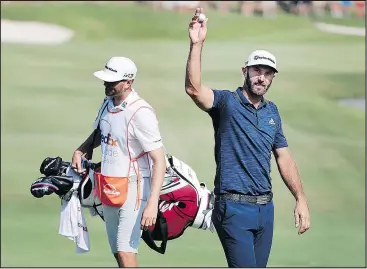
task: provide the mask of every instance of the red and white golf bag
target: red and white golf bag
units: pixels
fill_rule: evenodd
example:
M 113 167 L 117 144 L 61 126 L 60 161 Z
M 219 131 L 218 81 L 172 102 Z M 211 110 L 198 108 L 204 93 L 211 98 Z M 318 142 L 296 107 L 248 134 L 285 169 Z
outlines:
M 213 231 L 211 224 L 211 216 L 214 200 L 213 196 L 204 183 L 199 183 L 196 174 L 191 167 L 176 157 L 166 154 L 166 170 L 165 179 L 160 193 L 160 197 L 158 213 L 156 224 L 142 233 L 142 238 L 150 248 L 162 254 L 165 252 L 167 241 L 175 239 L 181 236 L 185 231 L 187 227 L 202 229 L 210 228 Z M 154 241 L 162 241 L 161 246 L 157 246 Z

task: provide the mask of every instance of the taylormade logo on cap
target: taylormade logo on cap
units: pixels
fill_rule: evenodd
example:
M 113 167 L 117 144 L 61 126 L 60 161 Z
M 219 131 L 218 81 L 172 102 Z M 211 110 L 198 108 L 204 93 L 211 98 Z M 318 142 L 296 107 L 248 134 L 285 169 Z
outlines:
M 254 60 L 265 59 L 270 61 L 275 64 L 275 61 L 274 60 L 270 58 L 265 56 L 261 56 L 255 55 L 254 58 Z
M 276 65 L 276 59 L 274 55 L 267 51 L 263 50 L 256 50 L 252 52 L 245 63 L 245 67 L 248 66 L 263 65 L 268 66 L 274 68 L 277 73 L 278 71 Z
M 116 73 L 117 73 L 117 70 L 115 70 L 111 68 L 106 65 L 105 68 Z
M 106 64 L 103 70 L 98 71 L 94 73 L 94 77 L 95 76 L 100 79 L 107 82 L 115 82 L 123 80 L 128 80 L 135 79 L 137 71 L 137 68 L 135 64 L 131 59 L 124 57 L 112 57 Z

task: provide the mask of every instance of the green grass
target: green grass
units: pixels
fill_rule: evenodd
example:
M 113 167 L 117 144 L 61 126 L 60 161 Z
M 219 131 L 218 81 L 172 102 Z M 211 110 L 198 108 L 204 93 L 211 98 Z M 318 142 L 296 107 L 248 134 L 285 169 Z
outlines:
M 213 134 L 210 118 L 196 107 L 184 92 L 183 85 L 188 46 L 187 24 L 192 14 L 176 14 L 130 5 L 89 5 L 85 4 L 29 5 L 2 5 L 1 18 L 54 22 L 73 28 L 77 34 L 72 42 L 58 46 L 36 46 L 2 44 L 1 55 L 2 81 L 2 152 L 1 187 L 2 250 L 1 265 L 6 267 L 37 266 L 80 267 L 115 266 L 108 244 L 103 223 L 97 218 L 87 217 L 92 249 L 89 254 L 75 255 L 73 243 L 57 234 L 60 214 L 60 201 L 54 196 L 38 199 L 33 198 L 29 191 L 30 183 L 39 176 L 39 166 L 45 157 L 58 155 L 69 161 L 73 151 L 91 131 L 91 126 L 103 96 L 102 84 L 91 74 L 96 70 L 102 68 L 107 59 L 115 54 L 131 57 L 139 67 L 135 88 L 157 111 L 166 148 L 193 167 L 201 180 L 212 186 L 215 168 L 213 154 Z M 277 104 L 283 119 L 284 130 L 301 173 L 310 203 L 312 220 L 312 229 L 302 236 L 297 236 L 293 218 L 294 199 L 281 181 L 274 164 L 272 173 L 275 195 L 276 217 L 274 239 L 269 266 L 306 266 L 328 267 L 365 266 L 365 116 L 363 110 L 339 106 L 335 100 L 344 97 L 365 97 L 365 43 L 364 38 L 334 35 L 317 31 L 309 20 L 301 18 L 282 16 L 278 20 L 244 19 L 237 15 L 222 15 L 208 11 L 209 23 L 208 38 L 203 51 L 203 80 L 209 87 L 234 89 L 242 83 L 241 66 L 251 51 L 260 47 L 273 51 L 278 60 L 280 73 L 275 79 L 267 97 Z M 169 242 L 166 255 L 155 254 L 142 242 L 139 258 L 140 266 L 196 266 L 227 266 L 217 235 L 189 228 L 180 239 Z M 146 19 L 137 22 L 138 15 Z

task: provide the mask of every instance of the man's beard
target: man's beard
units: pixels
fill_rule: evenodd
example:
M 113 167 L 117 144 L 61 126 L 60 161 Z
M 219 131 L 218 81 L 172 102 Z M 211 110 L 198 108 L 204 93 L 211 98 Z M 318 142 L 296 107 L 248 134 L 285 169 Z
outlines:
M 106 87 L 105 90 L 105 95 L 111 97 L 118 95 L 118 91 L 113 87 Z
M 252 85 L 249 76 L 247 72 L 247 74 L 245 84 L 247 89 L 248 89 L 250 93 L 256 96 L 263 96 L 268 90 L 271 85 L 271 83 L 267 86 L 265 86 L 265 84 L 258 81 Z
M 250 92 L 255 95 L 258 96 L 263 96 L 267 91 L 270 85 L 266 86 L 264 84 L 260 83 L 255 83 L 257 84 L 253 84 L 250 88 Z

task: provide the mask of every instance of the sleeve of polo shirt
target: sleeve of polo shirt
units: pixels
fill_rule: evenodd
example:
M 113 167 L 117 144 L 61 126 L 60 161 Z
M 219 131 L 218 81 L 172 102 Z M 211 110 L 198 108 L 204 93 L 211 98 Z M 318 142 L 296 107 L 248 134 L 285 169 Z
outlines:
M 282 123 L 280 115 L 279 116 L 279 121 L 277 133 L 276 133 L 274 141 L 273 149 L 283 148 L 288 146 L 287 140 L 283 132 Z
M 162 139 L 158 125 L 158 121 L 154 111 L 148 108 L 140 108 L 136 113 L 133 118 L 132 123 L 134 130 L 135 135 L 142 147 L 145 152 L 149 152 L 157 149 L 163 147 Z
M 212 90 L 214 95 L 214 99 L 212 107 L 206 112 L 210 112 L 214 110 L 220 109 L 222 105 L 223 104 L 226 97 L 226 94 L 228 94 L 228 91 L 213 89 Z

